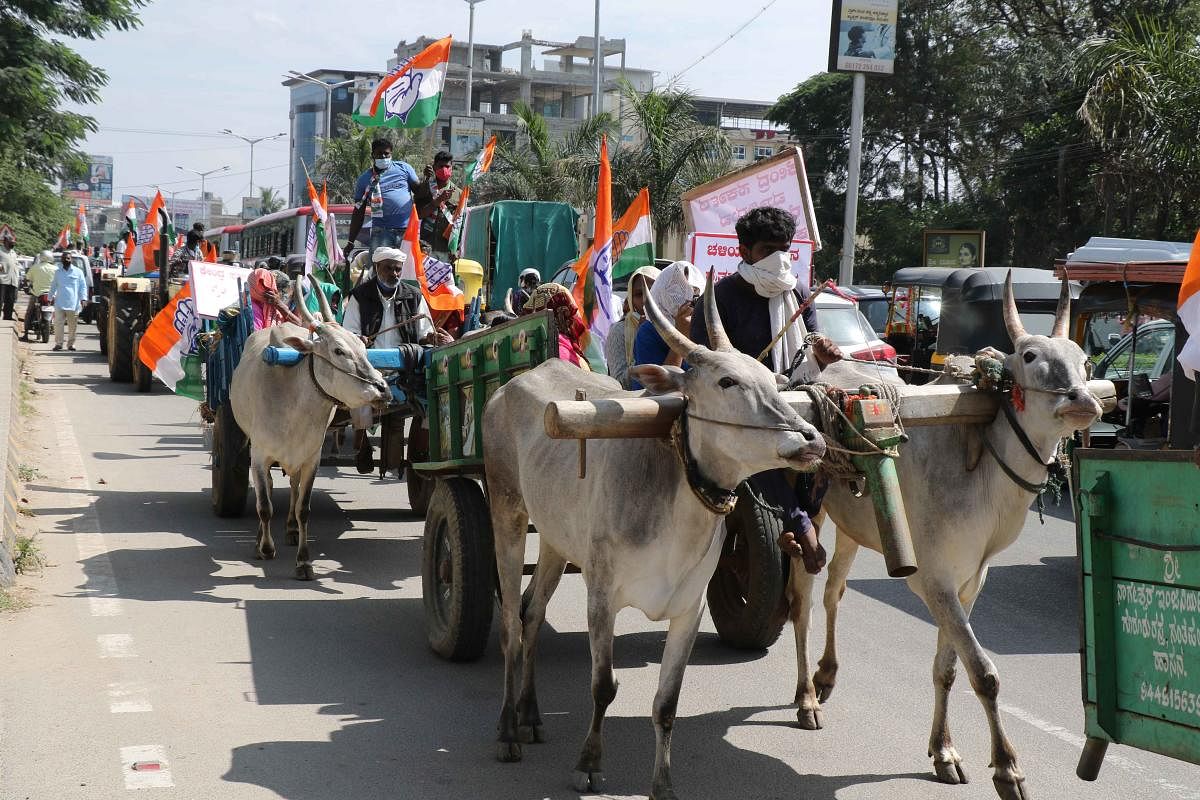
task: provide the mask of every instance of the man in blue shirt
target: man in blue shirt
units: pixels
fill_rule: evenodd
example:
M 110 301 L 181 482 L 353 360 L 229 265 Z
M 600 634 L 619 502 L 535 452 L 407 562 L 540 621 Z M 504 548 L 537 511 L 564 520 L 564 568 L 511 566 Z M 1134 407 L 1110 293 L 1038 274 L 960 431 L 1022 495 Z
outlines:
M 73 265 L 71 254 L 65 251 L 61 253 L 61 268 L 56 271 L 50 287 L 50 294 L 54 307 L 55 340 L 54 351 L 62 351 L 64 329 L 69 325 L 68 338 L 68 350 L 72 351 L 76 350 L 74 345 L 76 334 L 77 315 L 86 301 L 87 291 L 87 283 L 82 270 Z
M 370 238 L 369 250 L 372 256 L 376 248 L 383 246 L 399 248 L 403 240 L 413 207 L 413 192 L 422 182 L 412 166 L 405 162 L 391 160 L 392 143 L 385 139 L 376 139 L 372 144 L 372 166 L 358 178 L 354 189 L 355 205 L 350 224 L 347 252 L 351 249 L 363 226 L 367 207 L 371 209 Z

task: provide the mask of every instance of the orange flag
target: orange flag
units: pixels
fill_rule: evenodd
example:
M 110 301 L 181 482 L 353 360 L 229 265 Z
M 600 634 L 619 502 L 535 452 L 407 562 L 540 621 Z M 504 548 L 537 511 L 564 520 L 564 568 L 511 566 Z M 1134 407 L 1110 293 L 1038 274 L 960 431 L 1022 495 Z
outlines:
M 402 278 L 417 282 L 427 303 L 432 310 L 445 312 L 452 311 L 462 311 L 465 306 L 465 297 L 454 283 L 452 266 L 433 258 L 427 259 L 420 246 L 419 221 L 415 207 L 411 211 L 410 220 L 401 249 L 407 256 L 402 272 Z

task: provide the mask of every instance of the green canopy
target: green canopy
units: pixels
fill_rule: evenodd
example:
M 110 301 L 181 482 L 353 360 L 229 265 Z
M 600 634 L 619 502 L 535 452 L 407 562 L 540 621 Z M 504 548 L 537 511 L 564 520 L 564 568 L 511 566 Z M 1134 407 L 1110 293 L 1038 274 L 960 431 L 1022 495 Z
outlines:
M 507 291 L 516 287 L 519 271 L 531 267 L 539 270 L 544 280 L 548 280 L 565 262 L 578 258 L 577 220 L 580 214 L 567 204 L 535 201 L 500 201 L 471 211 L 471 215 L 465 220 L 463 256 L 485 265 L 485 280 L 489 285 L 489 308 L 503 308 Z

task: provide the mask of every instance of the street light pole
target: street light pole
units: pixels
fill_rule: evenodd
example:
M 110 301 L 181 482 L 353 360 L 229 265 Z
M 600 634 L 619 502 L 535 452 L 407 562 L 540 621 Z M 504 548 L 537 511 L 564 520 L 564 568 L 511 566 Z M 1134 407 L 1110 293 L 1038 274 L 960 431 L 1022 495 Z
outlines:
M 600 35 L 600 0 L 595 0 L 594 50 L 594 65 L 595 71 L 592 116 L 598 115 L 602 109 L 601 87 L 603 63 Z
M 277 139 L 287 134 L 282 132 L 274 135 L 252 138 L 240 135 L 227 128 L 221 131 L 222 133 L 233 136 L 242 140 L 250 145 L 250 183 L 249 196 L 254 197 L 254 146 L 259 142 Z
M 194 170 L 177 165 L 177 169 L 194 174 L 200 177 L 201 181 L 201 199 L 204 203 L 204 221 L 206 228 L 210 218 L 210 205 L 205 196 L 206 193 L 205 188 L 207 176 L 230 169 L 229 165 L 203 172 Z
M 475 5 L 484 0 L 465 0 L 470 6 L 469 23 L 468 54 L 466 92 L 466 115 L 471 117 L 472 113 L 473 62 L 474 32 L 474 25 Z

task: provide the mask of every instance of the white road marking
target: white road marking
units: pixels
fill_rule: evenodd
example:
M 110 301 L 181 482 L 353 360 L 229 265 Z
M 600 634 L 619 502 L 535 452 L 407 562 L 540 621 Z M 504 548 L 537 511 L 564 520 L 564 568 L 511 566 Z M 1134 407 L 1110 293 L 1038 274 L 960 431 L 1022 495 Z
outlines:
M 1114 753 L 1111 746 L 1104 759 L 1104 764 L 1115 766 L 1157 787 L 1162 793 L 1160 797 L 1170 796 L 1179 800 L 1200 800 L 1200 791 L 1171 783 L 1162 778 L 1154 777 L 1149 768 L 1139 762 Z M 1000 702 L 997 707 L 1003 712 L 1061 741 L 1081 750 L 1086 742 L 1085 737 L 1041 718 L 1019 707 Z
M 121 766 L 126 788 L 130 790 L 153 788 L 169 788 L 175 786 L 165 755 L 165 748 L 159 745 L 120 747 Z
M 137 655 L 133 646 L 133 637 L 129 634 L 99 634 L 97 638 L 101 658 L 133 658 Z
M 108 692 L 111 713 L 145 713 L 154 710 L 148 698 L 148 691 L 146 687 L 136 682 L 108 683 Z

